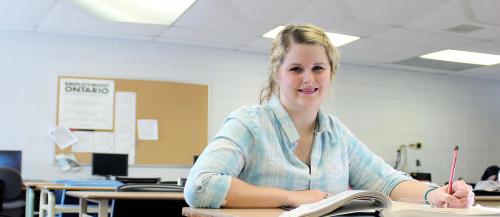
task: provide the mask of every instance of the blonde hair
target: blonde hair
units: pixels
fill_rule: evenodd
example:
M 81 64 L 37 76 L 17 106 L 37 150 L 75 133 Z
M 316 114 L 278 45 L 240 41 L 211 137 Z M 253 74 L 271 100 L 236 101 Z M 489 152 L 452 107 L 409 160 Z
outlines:
M 334 46 L 331 43 L 324 30 L 319 27 L 312 24 L 301 24 L 297 25 L 291 24 L 286 26 L 276 37 L 273 41 L 271 49 L 270 63 L 268 71 L 268 78 L 260 92 L 259 103 L 261 104 L 268 101 L 272 95 L 279 95 L 279 87 L 275 79 L 278 69 L 283 62 L 292 44 L 298 44 L 319 45 L 325 48 L 327 57 L 332 71 L 330 78 L 332 79 L 338 66 L 339 58 L 338 52 Z

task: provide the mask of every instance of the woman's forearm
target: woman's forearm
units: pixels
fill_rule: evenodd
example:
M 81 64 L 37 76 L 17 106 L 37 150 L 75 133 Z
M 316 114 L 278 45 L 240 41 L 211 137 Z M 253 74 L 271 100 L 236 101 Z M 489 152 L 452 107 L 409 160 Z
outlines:
M 425 192 L 430 188 L 427 185 L 421 182 L 412 180 L 408 180 L 400 183 L 393 189 L 390 195 L 391 199 L 393 200 L 406 202 L 419 203 L 424 201 L 424 196 Z
M 231 177 L 231 185 L 226 197 L 226 201 L 223 207 L 256 207 L 263 208 L 276 207 L 287 206 L 288 191 L 281 189 L 271 187 L 257 186 L 252 185 L 245 182 L 237 178 Z
M 288 206 L 295 207 L 305 204 L 316 202 L 326 198 L 327 193 L 317 190 L 303 190 L 291 191 L 272 187 L 256 186 L 247 183 L 237 178 L 232 177 L 230 188 L 226 196 L 226 201 L 223 207 L 244 207 L 248 208 L 253 207 L 264 208 Z

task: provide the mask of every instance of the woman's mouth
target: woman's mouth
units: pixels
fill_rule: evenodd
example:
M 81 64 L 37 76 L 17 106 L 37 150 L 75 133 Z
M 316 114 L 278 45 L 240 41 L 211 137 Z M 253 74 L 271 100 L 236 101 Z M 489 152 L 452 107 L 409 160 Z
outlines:
M 319 88 L 305 88 L 303 89 L 299 89 L 298 91 L 304 94 L 312 94 L 316 92 Z

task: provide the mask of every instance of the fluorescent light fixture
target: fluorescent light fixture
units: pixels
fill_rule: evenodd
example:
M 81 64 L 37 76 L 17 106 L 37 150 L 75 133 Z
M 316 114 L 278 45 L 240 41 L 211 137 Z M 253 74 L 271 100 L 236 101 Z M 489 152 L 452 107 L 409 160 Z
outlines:
M 140 23 L 149 24 L 170 25 L 196 1 L 194 0 L 71 0 L 76 4 L 93 14 L 103 19 L 110 21 L 123 22 Z
M 274 39 L 278 34 L 279 32 L 283 30 L 285 26 L 281 25 L 279 26 L 264 34 L 263 33 L 263 37 L 268 38 Z
M 326 32 L 327 35 L 332 43 L 335 47 L 339 47 L 357 40 L 361 38 L 360 37 L 348 35 L 334 33 Z M 281 25 L 264 34 L 263 33 L 263 37 L 272 39 L 276 37 L 279 32 L 284 29 L 285 26 Z
M 348 35 L 341 34 L 335 33 L 326 32 L 330 40 L 335 47 L 339 47 L 346 44 L 350 43 L 359 39 L 360 39 L 360 37 Z
M 427 54 L 420 56 L 421 58 L 437 60 L 454 62 L 470 64 L 481 65 L 492 65 L 500 63 L 500 55 L 497 55 L 481 53 L 465 51 L 446 49 L 448 50 L 444 50 L 432 53 Z

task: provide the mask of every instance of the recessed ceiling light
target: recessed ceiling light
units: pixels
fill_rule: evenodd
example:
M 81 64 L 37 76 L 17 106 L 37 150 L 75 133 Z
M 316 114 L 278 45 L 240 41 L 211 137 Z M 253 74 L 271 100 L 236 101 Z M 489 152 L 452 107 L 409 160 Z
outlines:
M 196 1 L 194 0 L 71 0 L 76 4 L 93 14 L 103 19 L 110 21 L 123 22 L 140 23 L 149 24 L 170 25 Z
M 335 47 L 339 47 L 357 40 L 361 38 L 360 37 L 335 33 L 326 32 L 327 35 L 332 43 Z M 285 26 L 281 25 L 262 35 L 264 36 L 262 37 L 274 39 L 277 35 Z
M 481 65 L 492 65 L 500 63 L 500 55 L 497 55 L 481 53 L 448 49 L 446 50 L 431 53 L 420 56 L 421 58 L 438 60 L 462 63 Z

